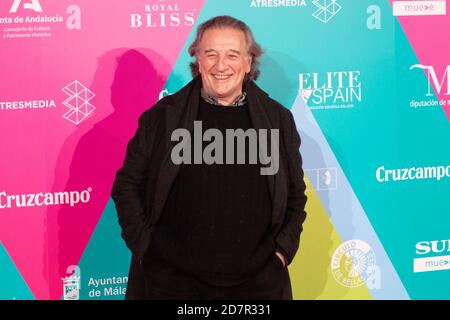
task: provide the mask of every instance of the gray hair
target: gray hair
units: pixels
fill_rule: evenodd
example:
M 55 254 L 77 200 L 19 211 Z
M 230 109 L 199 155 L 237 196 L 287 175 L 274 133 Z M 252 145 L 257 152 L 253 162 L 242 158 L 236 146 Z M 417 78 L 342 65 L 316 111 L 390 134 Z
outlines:
M 256 42 L 250 29 L 244 22 L 230 16 L 216 16 L 202 23 L 197 29 L 196 38 L 189 47 L 188 51 L 191 57 L 195 57 L 195 61 L 190 63 L 190 67 L 192 76 L 195 77 L 199 75 L 199 67 L 196 54 L 197 55 L 199 47 L 199 44 L 203 35 L 206 30 L 216 28 L 230 28 L 243 31 L 247 48 L 247 52 L 252 58 L 252 63 L 250 72 L 245 77 L 251 80 L 256 80 L 260 73 L 259 67 L 260 61 L 259 59 L 263 52 L 259 44 Z

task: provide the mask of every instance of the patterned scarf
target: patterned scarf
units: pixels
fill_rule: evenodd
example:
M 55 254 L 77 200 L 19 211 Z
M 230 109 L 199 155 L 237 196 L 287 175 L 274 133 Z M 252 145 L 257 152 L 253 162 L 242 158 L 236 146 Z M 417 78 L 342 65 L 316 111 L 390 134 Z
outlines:
M 246 92 L 244 92 L 238 96 L 233 102 L 230 106 L 234 107 L 241 106 L 245 105 L 247 103 L 246 96 L 247 96 Z M 202 87 L 201 92 L 201 97 L 207 102 L 214 105 L 222 105 L 217 100 L 217 99 L 205 92 Z

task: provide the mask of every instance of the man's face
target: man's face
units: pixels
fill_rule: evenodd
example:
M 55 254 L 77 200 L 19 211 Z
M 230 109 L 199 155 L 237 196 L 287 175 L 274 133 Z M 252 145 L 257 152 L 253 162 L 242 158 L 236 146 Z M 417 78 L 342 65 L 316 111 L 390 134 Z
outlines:
M 236 97 L 242 92 L 242 86 L 245 73 L 250 72 L 251 66 L 251 57 L 247 52 L 244 34 L 242 31 L 230 28 L 215 28 L 205 31 L 200 41 L 197 59 L 202 80 L 204 90 L 217 98 L 221 104 L 231 104 Z

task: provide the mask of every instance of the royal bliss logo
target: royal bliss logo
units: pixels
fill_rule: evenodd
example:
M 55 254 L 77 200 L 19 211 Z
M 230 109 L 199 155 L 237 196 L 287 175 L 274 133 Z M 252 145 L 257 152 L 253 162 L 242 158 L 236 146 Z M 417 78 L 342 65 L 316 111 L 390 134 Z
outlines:
M 130 28 L 154 28 L 177 27 L 189 27 L 194 25 L 197 12 L 195 8 L 187 8 L 182 5 L 184 5 L 182 1 L 173 1 L 159 0 L 144 5 L 143 12 L 130 14 Z

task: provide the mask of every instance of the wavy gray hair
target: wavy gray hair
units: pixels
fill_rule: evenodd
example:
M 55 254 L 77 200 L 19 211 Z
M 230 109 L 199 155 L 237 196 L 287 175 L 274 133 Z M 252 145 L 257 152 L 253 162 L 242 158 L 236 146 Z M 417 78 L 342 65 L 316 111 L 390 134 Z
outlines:
M 244 22 L 230 16 L 216 16 L 204 22 L 197 28 L 196 37 L 188 49 L 188 51 L 191 57 L 195 57 L 194 61 L 190 63 L 190 67 L 192 76 L 195 77 L 199 74 L 199 67 L 197 57 L 200 42 L 203 35 L 206 30 L 214 28 L 230 28 L 243 31 L 247 48 L 247 52 L 252 58 L 252 63 L 250 73 L 245 75 L 246 79 L 255 80 L 257 79 L 260 73 L 259 67 L 260 61 L 259 59 L 263 52 L 259 44 L 256 42 L 250 29 Z

